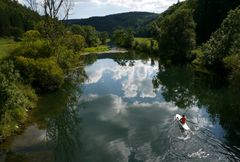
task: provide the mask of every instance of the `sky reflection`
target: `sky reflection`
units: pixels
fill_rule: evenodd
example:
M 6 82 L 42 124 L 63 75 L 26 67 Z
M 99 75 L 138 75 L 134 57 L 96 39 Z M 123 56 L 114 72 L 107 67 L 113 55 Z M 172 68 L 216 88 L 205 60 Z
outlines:
M 92 65 L 86 67 L 86 73 L 88 77 L 88 81 L 84 84 L 88 85 L 91 84 L 96 84 L 104 86 L 109 86 L 104 88 L 108 89 L 112 94 L 117 94 L 124 93 L 123 97 L 126 98 L 132 98 L 136 97 L 145 98 L 145 97 L 152 98 L 156 97 L 157 92 L 153 87 L 152 81 L 152 77 L 158 72 L 158 66 L 152 66 L 150 60 L 146 62 L 138 61 L 135 62 L 134 66 L 124 66 L 122 67 L 111 59 L 106 59 L 108 60 L 99 60 Z M 106 84 L 102 84 L 106 82 L 108 83 Z

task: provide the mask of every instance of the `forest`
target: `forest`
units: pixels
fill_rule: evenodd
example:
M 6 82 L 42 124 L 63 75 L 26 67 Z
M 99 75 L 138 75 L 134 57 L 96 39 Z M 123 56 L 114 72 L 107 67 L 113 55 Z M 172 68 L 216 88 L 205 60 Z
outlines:
M 87 20 L 92 24 L 79 24 L 77 20 L 60 21 L 60 18 L 52 12 L 46 10 L 44 15 L 40 15 L 31 8 L 24 6 L 13 0 L 0 0 L 0 35 L 1 39 L 12 38 L 15 42 L 15 46 L 9 53 L 7 57 L 1 58 L 0 73 L 0 110 L 1 114 L 0 123 L 0 131 L 1 139 L 8 137 L 18 130 L 19 126 L 23 124 L 27 119 L 28 111 L 36 107 L 39 94 L 51 92 L 61 87 L 69 76 L 73 75 L 73 69 L 81 64 L 81 56 L 86 48 L 98 47 L 100 45 L 106 45 L 108 39 L 117 46 L 144 52 L 148 52 L 164 60 L 169 64 L 190 64 L 196 68 L 205 71 L 209 71 L 222 74 L 224 78 L 229 80 L 229 84 L 239 90 L 240 88 L 240 18 L 240 2 L 236 0 L 235 1 L 223 0 L 188 0 L 174 4 L 161 14 L 139 13 L 139 18 L 132 22 L 137 13 L 129 13 L 116 15 L 122 19 L 122 24 L 109 16 L 99 21 L 98 17 Z M 100 26 L 103 20 L 107 26 Z M 139 36 L 146 36 L 149 38 L 136 38 Z
M 136 36 L 141 36 L 143 37 L 150 36 L 150 33 L 144 32 L 145 28 L 145 26 L 154 20 L 158 17 L 158 14 L 147 12 L 126 12 L 128 13 L 124 13 L 109 15 L 101 17 L 92 17 L 85 19 L 71 19 L 64 21 L 65 23 L 69 24 L 88 25 L 95 27 L 98 31 L 111 33 L 115 30 L 124 28 L 125 29 L 130 29 L 134 31 Z

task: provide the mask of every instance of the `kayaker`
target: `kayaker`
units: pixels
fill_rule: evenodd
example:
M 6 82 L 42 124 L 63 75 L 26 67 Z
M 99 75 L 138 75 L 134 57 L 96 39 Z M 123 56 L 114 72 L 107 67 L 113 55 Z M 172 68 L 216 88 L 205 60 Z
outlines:
M 186 123 L 186 118 L 184 114 L 180 120 L 181 123 L 184 124 Z

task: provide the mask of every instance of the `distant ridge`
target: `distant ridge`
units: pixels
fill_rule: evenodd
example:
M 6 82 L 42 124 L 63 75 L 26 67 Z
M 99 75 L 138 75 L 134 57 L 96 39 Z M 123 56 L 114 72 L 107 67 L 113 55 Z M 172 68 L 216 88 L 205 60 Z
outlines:
M 93 26 L 99 31 L 106 31 L 111 32 L 119 28 L 130 28 L 136 31 L 146 24 L 155 19 L 158 17 L 158 14 L 154 13 L 146 12 L 127 12 L 125 13 L 113 14 L 105 16 L 96 16 L 85 19 L 71 19 L 64 22 L 67 22 L 69 24 L 90 25 Z

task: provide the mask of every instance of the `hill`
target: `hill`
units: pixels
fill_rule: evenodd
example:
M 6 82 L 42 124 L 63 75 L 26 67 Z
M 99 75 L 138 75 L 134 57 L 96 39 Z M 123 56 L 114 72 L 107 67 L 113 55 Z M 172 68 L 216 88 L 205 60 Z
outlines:
M 40 19 L 40 15 L 37 13 L 24 6 L 17 2 L 19 1 L 5 0 L 1 0 L 0 3 L 0 37 L 7 36 L 21 36 L 22 33 L 30 29 L 33 29 L 34 24 Z
M 158 17 L 158 14 L 146 12 L 128 12 L 126 13 L 122 13 L 104 16 L 102 17 L 92 17 L 85 19 L 75 19 L 67 20 L 67 23 L 70 24 L 89 25 L 93 26 L 99 31 L 104 31 L 111 32 L 119 28 L 130 28 L 136 31 L 137 31 L 143 26 L 147 24 L 151 21 Z

